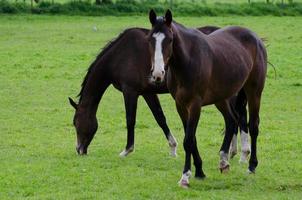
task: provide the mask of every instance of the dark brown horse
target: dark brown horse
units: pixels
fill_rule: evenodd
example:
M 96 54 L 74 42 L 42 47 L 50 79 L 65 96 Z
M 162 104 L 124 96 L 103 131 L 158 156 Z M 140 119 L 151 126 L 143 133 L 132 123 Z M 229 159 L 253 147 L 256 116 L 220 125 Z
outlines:
M 148 48 L 147 34 L 150 30 L 139 28 L 132 28 L 126 30 L 118 36 L 118 38 L 109 43 L 90 66 L 82 84 L 82 88 L 79 95 L 80 97 L 78 105 L 70 97 L 69 100 L 71 105 L 76 109 L 74 117 L 74 123 L 77 134 L 77 144 L 76 149 L 79 154 L 86 154 L 89 145 L 93 138 L 98 126 L 96 115 L 98 105 L 107 87 L 111 84 L 116 88 L 123 93 L 126 111 L 127 127 L 127 142 L 125 150 L 120 153 L 121 156 L 127 156 L 134 148 L 134 131 L 138 96 L 142 95 L 152 112 L 157 122 L 162 129 L 166 137 L 171 148 L 171 154 L 175 156 L 177 143 L 174 137 L 171 133 L 167 125 L 165 117 L 158 98 L 156 94 L 165 93 L 169 93 L 165 82 L 156 86 L 150 80 L 151 57 Z M 218 27 L 209 26 L 198 29 L 208 34 L 218 29 Z
M 150 10 L 149 17 L 152 27 L 148 36 L 150 50 L 152 58 L 151 77 L 154 82 L 160 84 L 165 78 L 165 72 L 164 67 L 168 65 L 167 80 L 167 86 L 176 103 L 177 110 L 182 120 L 185 132 L 183 144 L 185 151 L 185 163 L 182 177 L 179 182 L 182 187 L 188 187 L 191 167 L 191 154 L 196 168 L 195 177 L 204 179 L 205 175 L 202 169 L 202 161 L 198 151 L 196 139 L 196 130 L 198 123 L 202 106 L 211 104 L 215 104 L 222 114 L 225 120 L 226 130 L 223 143 L 220 150 L 220 167 L 221 171 L 225 171 L 229 169 L 228 157 L 230 144 L 234 133 L 236 130 L 238 117 L 233 112 L 230 103 L 230 98 L 238 93 L 239 97 L 248 102 L 249 116 L 249 129 L 251 137 L 251 155 L 248 168 L 250 172 L 254 173 L 258 163 L 256 153 L 256 149 L 259 121 L 260 100 L 265 81 L 267 65 L 267 56 L 265 48 L 260 38 L 253 32 L 245 28 L 232 26 L 217 30 L 210 35 L 206 35 L 194 29 L 189 29 L 179 24 L 172 21 L 172 13 L 168 10 L 164 17 L 157 17 L 154 11 Z

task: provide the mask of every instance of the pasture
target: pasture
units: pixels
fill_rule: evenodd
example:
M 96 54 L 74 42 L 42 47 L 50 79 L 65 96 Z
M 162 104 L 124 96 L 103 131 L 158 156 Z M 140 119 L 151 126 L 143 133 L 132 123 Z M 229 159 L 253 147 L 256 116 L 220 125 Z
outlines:
M 136 128 L 135 152 L 124 159 L 119 158 L 119 154 L 124 148 L 126 141 L 126 127 L 124 106 L 122 94 L 112 87 L 107 90 L 101 101 L 98 112 L 99 128 L 88 150 L 88 156 L 77 156 L 75 149 L 75 131 L 72 124 L 74 111 L 67 101 L 68 96 L 75 98 L 80 89 L 80 85 L 88 67 L 103 46 L 127 27 L 139 26 L 149 27 L 148 17 L 90 17 L 66 16 L 0 15 L 0 199 L 248 199 L 302 199 L 302 141 L 301 137 L 302 123 L 302 17 L 179 17 L 175 16 L 175 20 L 190 27 L 209 25 L 225 26 L 230 25 L 237 25 L 249 27 L 267 40 L 268 60 L 276 66 L 276 80 L 273 68 L 269 66 L 266 84 L 263 95 L 260 116 L 260 133 L 258 139 L 258 154 L 259 164 L 255 175 L 247 175 L 247 165 L 238 165 L 239 154 L 231 162 L 231 171 L 227 174 L 220 174 L 218 167 L 219 158 L 218 153 L 222 140 L 223 119 L 214 106 L 208 106 L 203 109 L 197 132 L 198 146 L 204 161 L 204 168 L 207 178 L 202 181 L 191 179 L 191 187 L 187 191 L 177 186 L 177 182 L 181 176 L 184 160 L 184 152 L 182 147 L 183 129 L 172 99 L 169 94 L 159 96 L 170 128 L 179 143 L 178 158 L 169 157 L 169 148 L 161 130 L 156 123 L 143 98 L 139 99 Z

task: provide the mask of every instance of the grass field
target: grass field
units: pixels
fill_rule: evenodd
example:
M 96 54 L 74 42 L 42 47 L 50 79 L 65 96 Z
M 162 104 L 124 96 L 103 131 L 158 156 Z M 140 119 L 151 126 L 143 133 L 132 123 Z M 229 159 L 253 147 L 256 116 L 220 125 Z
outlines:
M 198 2 L 210 4 L 215 3 L 248 3 L 248 1 L 246 0 L 173 0 L 173 2 L 181 2 L 179 1 L 191 3 L 193 2 L 196 3 L 194 2 L 200 3 Z M 60 3 L 73 1 L 71 0 L 53 0 L 53 2 Z M 256 2 L 261 2 L 265 3 L 267 1 L 265 0 L 251 0 L 249 1 L 253 3 Z M 281 0 L 274 0 L 270 2 L 276 3 L 280 3 L 283 1 Z M 293 0 L 293 2 L 302 2 L 302 0 Z M 41 1 L 45 1 L 52 2 L 52 0 L 39 0 Z M 159 0 L 159 2 L 164 2 L 167 0 Z M 282 2 L 287 3 L 288 3 L 288 0 L 285 0 Z M 25 0 L 25 1 L 26 2 L 30 3 L 30 0 Z M 12 2 L 16 0 L 7 0 Z M 112 2 L 116 2 L 116 0 L 112 0 Z M 17 0 L 17 3 L 18 2 L 22 0 L 20 0 Z M 93 2 L 92 0 L 89 1 Z M 141 0 L 136 0 L 139 1 Z M 23 0 L 22 1 L 23 2 L 24 0 Z M 169 1 L 170 3 L 170 0 Z
M 178 21 L 192 27 L 206 25 L 239 25 L 248 27 L 267 39 L 269 61 L 276 66 L 277 76 L 275 80 L 273 68 L 269 67 L 267 80 L 262 101 L 259 147 L 259 165 L 255 175 L 246 174 L 247 165 L 238 165 L 238 156 L 231 161 L 231 172 L 223 176 L 218 169 L 218 153 L 222 139 L 223 119 L 213 106 L 205 107 L 202 114 L 197 135 L 199 149 L 204 161 L 204 168 L 207 178 L 203 181 L 191 179 L 191 188 L 186 190 L 179 188 L 177 184 L 184 164 L 184 153 L 182 146 L 183 130 L 172 99 L 168 94 L 159 96 L 170 127 L 180 144 L 177 158 L 170 158 L 168 145 L 145 103 L 140 99 L 138 109 L 136 131 L 136 151 L 125 159 L 118 158 L 118 154 L 124 147 L 126 140 L 125 116 L 122 95 L 111 87 L 103 97 L 98 113 L 99 129 L 89 149 L 89 155 L 84 157 L 77 156 L 75 150 L 75 131 L 72 125 L 73 110 L 67 100 L 67 96 L 76 97 L 87 68 L 107 41 L 113 38 L 126 27 L 140 26 L 149 27 L 147 17 L 83 17 L 18 15 L 14 16 L 0 15 L 0 199 L 144 199 L 302 199 L 302 141 L 301 137 L 302 123 L 302 17 L 230 17 L 174 18 Z M 93 31 L 93 26 L 97 27 L 99 31 Z

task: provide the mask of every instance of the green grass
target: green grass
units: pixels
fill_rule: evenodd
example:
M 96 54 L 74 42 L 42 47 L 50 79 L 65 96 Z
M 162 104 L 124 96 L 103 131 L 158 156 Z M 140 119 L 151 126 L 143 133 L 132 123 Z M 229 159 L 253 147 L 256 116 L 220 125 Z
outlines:
M 192 3 L 192 2 L 212 4 L 213 3 L 248 3 L 248 0 L 171 0 L 174 2 L 180 2 L 180 1 L 188 3 Z M 53 2 L 58 3 L 69 2 L 73 0 L 53 0 Z M 259 2 L 265 3 L 267 1 L 265 0 L 251 0 L 252 3 Z M 276 3 L 280 3 L 283 1 L 281 0 L 270 0 L 271 2 Z M 7 1 L 14 2 L 24 2 L 24 0 L 9 0 Z M 302 2 L 302 0 L 293 0 L 293 2 Z M 41 1 L 45 1 L 52 2 L 52 0 L 39 0 Z M 159 2 L 164 2 L 167 0 L 159 0 Z M 30 0 L 25 0 L 25 2 L 30 3 Z M 288 3 L 288 0 L 284 0 L 284 3 Z M 116 0 L 112 0 L 112 2 L 116 2 Z M 92 2 L 95 2 L 91 0 L 89 0 Z M 167 1 L 170 2 L 170 0 Z M 141 0 L 136 0 L 139 1 Z
M 93 2 L 87 1 L 72 1 L 60 3 L 54 3 L 43 1 L 31 7 L 28 3 L 10 2 L 4 0 L 0 2 L 0 13 L 13 14 L 18 13 L 49 14 L 79 15 L 94 16 L 133 16 L 138 15 L 145 16 L 149 11 L 152 8 L 159 12 L 163 12 L 168 8 L 172 9 L 174 14 L 178 14 L 180 16 L 198 16 L 196 17 L 205 16 L 232 16 L 236 15 L 243 16 L 302 16 L 302 3 L 285 4 L 275 3 L 254 2 L 250 4 L 246 3 L 238 3 L 234 2 L 224 3 L 213 3 L 191 2 L 175 1 L 172 6 L 169 2 L 141 1 L 118 1 L 114 3 L 97 5 Z
M 207 25 L 239 25 L 248 27 L 267 39 L 269 61 L 276 66 L 277 76 L 275 81 L 273 68 L 269 67 L 267 80 L 262 100 L 260 132 L 259 140 L 259 164 L 256 175 L 246 175 L 247 166 L 238 164 L 238 156 L 231 161 L 231 172 L 226 175 L 220 175 L 218 168 L 218 153 L 222 140 L 223 119 L 214 106 L 204 107 L 197 134 L 199 149 L 204 161 L 204 170 L 208 178 L 203 181 L 191 180 L 192 187 L 187 191 L 178 187 L 177 182 L 179 180 L 184 162 L 184 153 L 181 143 L 183 136 L 183 130 L 172 99 L 168 94 L 159 96 L 170 127 L 180 144 L 177 158 L 171 158 L 168 154 L 169 149 L 161 131 L 143 100 L 139 99 L 136 130 L 136 152 L 125 159 L 119 159 L 118 154 L 124 147 L 126 140 L 125 115 L 122 95 L 111 87 L 104 95 L 97 115 L 100 127 L 89 149 L 89 155 L 84 157 L 77 156 L 75 152 L 75 131 L 72 125 L 73 110 L 66 100 L 68 96 L 75 97 L 80 89 L 80 85 L 88 67 L 105 43 L 127 27 L 139 26 L 149 27 L 147 17 L 94 17 L 42 16 L 20 15 L 16 16 L 0 15 L 0 174 L 0 199 L 159 199 L 302 199 L 302 141 L 301 136 L 302 122 L 302 53 L 302 17 L 215 17 L 187 18 L 175 17 L 177 21 L 192 27 Z M 92 26 L 97 26 L 99 31 L 93 32 Z

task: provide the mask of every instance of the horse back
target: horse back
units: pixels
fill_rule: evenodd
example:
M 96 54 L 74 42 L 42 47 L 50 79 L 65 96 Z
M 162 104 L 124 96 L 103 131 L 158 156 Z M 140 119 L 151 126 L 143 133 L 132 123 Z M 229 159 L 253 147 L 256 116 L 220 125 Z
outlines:
M 207 103 L 212 103 L 213 100 L 226 98 L 238 92 L 242 88 L 243 88 L 247 81 L 261 81 L 265 79 L 264 75 L 266 71 L 266 61 L 264 58 L 266 55 L 265 49 L 260 38 L 257 37 L 255 33 L 245 28 L 232 26 L 220 29 L 207 36 L 207 40 L 211 48 L 213 58 L 213 62 L 211 75 L 208 88 L 205 97 Z M 261 80 L 256 77 L 258 72 Z M 218 84 L 222 87 L 217 87 Z M 227 93 L 223 91 L 229 91 Z

